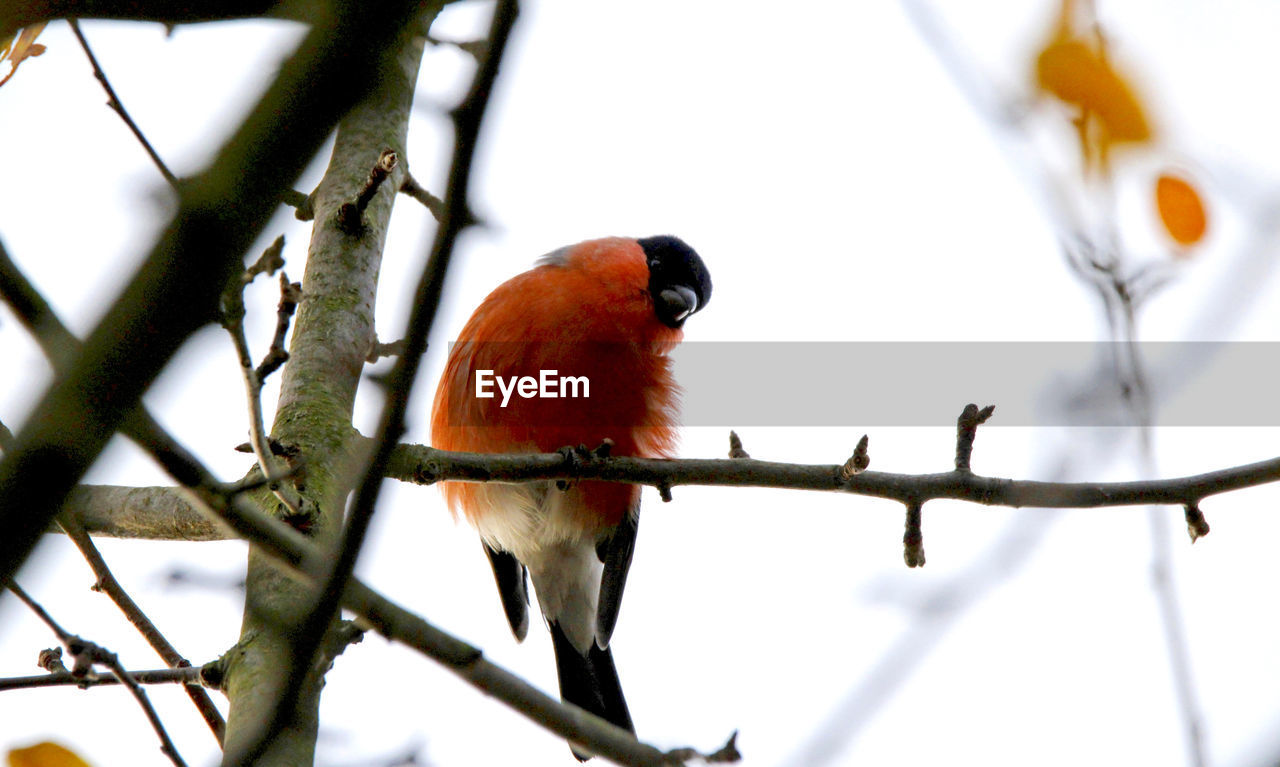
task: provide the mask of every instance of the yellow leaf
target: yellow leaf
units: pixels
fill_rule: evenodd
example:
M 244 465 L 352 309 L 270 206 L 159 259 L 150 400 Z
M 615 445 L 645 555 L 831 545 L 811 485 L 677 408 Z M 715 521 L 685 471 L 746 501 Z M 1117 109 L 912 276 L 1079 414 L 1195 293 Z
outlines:
M 34 42 L 48 22 L 41 22 L 22 30 L 15 40 L 11 37 L 0 42 L 0 61 L 9 60 L 11 67 L 10 73 L 0 80 L 0 86 L 4 85 L 16 72 L 20 64 L 27 58 L 39 56 L 45 52 L 46 46 Z
M 27 748 L 15 749 L 8 752 L 8 761 L 9 767 L 90 767 L 87 763 L 73 752 L 55 743 L 49 742 L 42 742 Z
M 1049 43 L 1038 56 L 1036 66 L 1037 83 L 1040 88 L 1065 102 L 1081 107 L 1100 121 L 1105 134 L 1102 138 L 1103 143 L 1148 141 L 1151 136 L 1151 130 L 1141 103 L 1132 87 L 1110 64 L 1100 52 L 1080 40 L 1057 38 Z
M 1203 238 L 1207 229 L 1207 219 L 1206 210 L 1199 194 L 1191 183 L 1179 177 L 1166 173 L 1157 178 L 1155 193 L 1157 208 L 1166 231 L 1179 244 L 1185 246 L 1194 245 Z

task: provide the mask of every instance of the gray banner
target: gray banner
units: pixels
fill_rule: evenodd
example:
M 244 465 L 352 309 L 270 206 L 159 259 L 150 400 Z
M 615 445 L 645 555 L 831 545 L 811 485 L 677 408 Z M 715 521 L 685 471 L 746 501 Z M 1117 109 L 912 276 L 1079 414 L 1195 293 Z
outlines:
M 694 426 L 952 426 L 965 403 L 997 405 L 992 426 L 1124 426 L 1133 423 L 1119 380 L 1115 365 L 1126 371 L 1135 355 L 1141 362 L 1155 426 L 1280 426 L 1280 343 L 1142 343 L 1131 346 L 1105 343 L 932 343 L 849 343 L 845 342 L 691 343 L 681 344 L 671 352 L 676 379 L 684 390 L 681 424 Z M 567 361 L 587 352 L 578 350 L 549 353 L 543 344 L 535 356 L 545 367 L 553 363 L 561 375 L 573 373 Z M 612 354 L 605 345 L 596 345 L 605 352 L 590 354 L 597 361 Z M 510 371 L 536 377 L 536 370 Z M 525 355 L 510 352 L 506 359 L 520 359 Z M 493 384 L 489 389 L 500 397 L 502 392 Z

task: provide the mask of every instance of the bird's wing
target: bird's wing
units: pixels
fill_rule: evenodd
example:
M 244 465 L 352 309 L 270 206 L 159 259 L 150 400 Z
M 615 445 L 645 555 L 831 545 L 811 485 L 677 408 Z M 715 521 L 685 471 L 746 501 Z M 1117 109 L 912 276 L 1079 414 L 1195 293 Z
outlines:
M 519 641 L 523 641 L 528 632 L 528 604 L 527 569 L 510 553 L 493 548 L 488 543 L 484 543 L 484 548 L 492 566 L 504 610 L 515 638 Z
M 596 620 L 596 644 L 603 649 L 607 648 L 618 617 L 619 609 L 634 549 L 638 527 L 639 505 L 637 501 L 609 536 L 597 543 L 597 554 L 604 566 L 601 581 Z

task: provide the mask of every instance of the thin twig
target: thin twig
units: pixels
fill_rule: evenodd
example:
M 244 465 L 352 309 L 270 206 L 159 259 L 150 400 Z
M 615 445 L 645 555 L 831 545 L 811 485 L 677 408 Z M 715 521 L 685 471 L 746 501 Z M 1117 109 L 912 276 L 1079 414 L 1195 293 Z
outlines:
M 864 434 L 857 443 L 853 452 L 840 469 L 839 476 L 842 480 L 846 481 L 853 476 L 866 470 L 870 465 L 869 450 L 869 436 Z
M 170 170 L 127 111 L 100 65 L 80 27 L 76 18 L 67 20 L 93 68 L 95 78 L 99 81 L 108 97 L 107 105 L 118 114 L 142 146 L 154 164 L 172 188 L 178 188 L 179 180 Z M 280 195 L 280 202 L 296 209 L 296 217 L 300 220 L 310 220 L 313 216 L 311 197 L 292 189 L 287 189 Z
M 397 154 L 393 150 L 384 149 L 371 169 L 370 174 L 355 200 L 347 202 L 340 206 L 337 215 L 337 223 L 344 232 L 354 235 L 360 235 L 364 229 L 363 217 L 366 209 L 383 184 L 398 164 Z
M 171 668 L 178 669 L 189 667 L 189 663 L 164 636 L 123 588 L 113 574 L 96 546 L 80 524 L 64 514 L 59 521 L 63 529 L 80 551 L 96 576 L 95 589 L 106 593 L 156 652 Z M 188 695 L 210 728 L 219 744 L 223 742 L 225 731 L 225 720 L 209 696 L 199 685 L 193 684 L 185 688 Z
M 314 217 L 314 199 L 313 195 L 308 195 L 292 189 L 286 189 L 281 196 L 281 202 L 286 205 L 295 209 L 295 219 L 302 221 L 311 221 Z
M 255 365 L 249 346 L 244 324 L 245 310 L 243 290 L 257 274 L 274 269 L 284 240 L 279 237 L 256 263 L 244 272 L 239 281 L 228 285 L 222 300 L 221 324 L 231 337 L 236 351 L 249 412 L 249 435 L 252 448 L 262 475 L 269 478 L 285 476 L 287 470 L 276 458 L 271 448 L 264 421 L 261 398 L 263 380 L 258 371 L 266 368 L 268 373 L 276 368 L 268 365 L 270 354 L 260 367 Z M 292 518 L 302 518 L 303 500 L 290 482 L 274 481 L 268 486 Z M 283 275 L 281 307 L 278 311 L 277 335 L 283 348 L 283 334 L 287 333 L 288 321 L 297 302 L 293 300 L 284 319 L 284 332 L 280 331 L 279 315 L 285 312 L 285 303 L 290 300 L 288 280 Z
M 289 355 L 285 347 L 285 341 L 293 315 L 302 297 L 301 284 L 289 281 L 287 274 L 282 271 L 279 278 L 281 295 L 277 311 L 277 323 L 274 336 L 268 351 L 255 370 L 255 376 L 260 384 L 288 360 Z
M 355 494 L 336 560 L 328 573 L 318 599 L 297 631 L 293 662 L 272 720 L 246 752 L 251 760 L 295 716 L 295 706 L 309 670 L 313 667 L 329 626 L 334 619 L 364 542 L 382 485 L 384 469 L 403 431 L 408 402 L 439 302 L 457 236 L 475 220 L 467 201 L 472 164 L 484 114 L 511 29 L 519 13 L 518 0 L 501 0 L 495 8 L 489 31 L 489 52 L 478 69 L 467 95 L 451 114 L 454 125 L 455 144 L 441 221 L 430 254 L 422 273 L 407 328 L 404 347 L 389 377 L 389 396 L 383 410 L 373 450 Z M 365 188 L 378 186 L 372 175 Z
M 969 471 L 971 467 L 971 457 L 978 426 L 986 422 L 993 414 L 995 408 L 992 404 L 980 410 L 975 404 L 969 403 L 963 410 L 957 421 L 957 437 L 955 459 L 955 467 L 957 471 Z
M 182 759 L 145 692 L 123 666 L 116 655 L 103 647 L 66 631 L 50 616 L 48 612 L 14 582 L 10 581 L 7 587 L 23 602 L 49 627 L 71 654 L 74 662 L 70 675 L 83 677 L 90 673 L 94 665 L 105 665 L 120 682 L 128 688 L 139 704 L 161 742 L 161 751 L 178 767 L 187 767 Z
M 925 556 L 922 533 L 922 508 L 923 504 L 918 501 L 911 501 L 906 506 L 905 529 L 903 538 L 904 550 L 904 560 L 909 568 L 917 568 L 925 565 Z
M 375 338 L 374 342 L 366 359 L 370 364 L 375 363 L 382 358 L 398 356 L 402 354 L 405 347 L 405 342 L 403 338 L 396 341 L 385 343 L 379 341 Z
M 444 202 L 419 184 L 413 176 L 406 172 L 405 177 L 399 191 L 413 198 L 427 208 L 434 218 L 438 221 L 442 220 Z
M 93 69 L 94 75 L 102 86 L 108 97 L 107 105 L 119 115 L 150 157 L 153 163 L 171 186 L 177 188 L 179 181 L 164 162 L 123 105 L 98 62 L 76 19 L 72 18 L 69 23 L 73 32 L 85 53 Z
M 74 686 L 82 688 L 116 685 L 121 684 L 120 679 L 113 675 L 108 676 L 92 673 L 82 676 L 75 675 L 68 671 L 23 677 L 0 678 L 0 691 L 60 686 Z M 167 684 L 182 684 L 189 690 L 193 688 L 202 691 L 201 687 L 201 667 L 187 666 L 185 667 L 128 672 L 128 676 L 136 683 L 142 685 Z

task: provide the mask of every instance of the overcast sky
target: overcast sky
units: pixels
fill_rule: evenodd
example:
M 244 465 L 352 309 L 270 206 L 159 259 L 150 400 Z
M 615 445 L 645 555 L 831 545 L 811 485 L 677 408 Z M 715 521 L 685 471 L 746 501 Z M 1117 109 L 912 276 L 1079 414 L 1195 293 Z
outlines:
M 1072 135 L 1059 110 L 1030 102 L 1031 61 L 1048 32 L 1056 4 L 982 0 L 923 14 L 957 46 L 945 59 L 901 3 L 530 2 L 519 21 L 488 120 L 474 184 L 474 205 L 486 225 L 463 236 L 413 410 L 409 439 L 427 442 L 427 411 L 446 347 L 484 294 L 552 248 L 597 236 L 676 233 L 700 251 L 716 282 L 713 302 L 687 324 L 687 342 L 1090 342 L 1108 337 L 1100 304 L 1066 266 L 1039 168 L 1079 190 Z M 659 746 L 717 747 L 736 728 L 748 767 L 831 764 L 1186 764 L 1186 748 L 1152 581 L 1153 519 L 1146 509 L 1051 512 L 932 502 L 923 509 L 927 567 L 908 571 L 901 560 L 902 507 L 887 501 L 779 491 L 678 487 L 669 505 L 645 489 L 642 532 L 613 648 L 640 737 Z M 1115 221 L 1130 266 L 1153 265 L 1171 280 L 1138 313 L 1141 339 L 1277 341 L 1280 313 L 1272 216 L 1280 170 L 1272 80 L 1280 6 L 1261 2 L 1098 2 L 1112 57 L 1145 95 L 1160 141 L 1118 159 Z M 0 91 L 0 238 L 77 333 L 87 332 L 140 260 L 173 206 L 160 176 L 111 110 L 66 24 L 53 23 L 39 39 L 49 48 Z M 1177 508 L 1162 511 L 1211 764 L 1251 767 L 1279 754 L 1280 625 L 1267 605 L 1280 570 L 1274 550 L 1280 489 L 1259 488 L 1204 503 L 1213 534 L 1191 547 Z M 411 747 L 433 764 L 572 765 L 566 746 L 422 657 L 372 636 L 337 660 L 324 695 L 319 764 L 378 764 Z M 301 35 L 300 27 L 272 22 L 180 27 L 86 22 L 82 25 L 125 105 L 179 175 L 203 167 Z M 551 693 L 556 689 L 550 641 L 537 624 L 521 646 L 512 640 L 475 533 L 451 520 L 434 488 L 390 486 L 359 569 L 372 585 Z M 244 544 L 101 543 L 120 580 L 192 662 L 212 660 L 238 639 Z M 913 473 L 950 469 L 955 427 L 919 426 L 762 427 L 748 408 L 733 422 L 685 429 L 682 456 L 724 456 L 732 426 L 757 459 L 838 464 L 867 431 L 874 469 Z M 97 765 L 166 763 L 142 715 L 120 690 L 53 690 L 0 693 L 0 750 L 56 737 Z M 244 473 L 245 410 L 230 343 L 212 328 L 192 339 L 147 398 L 164 420 L 226 479 Z M 975 471 L 1020 479 L 1134 479 L 1145 472 L 1132 438 L 1117 430 L 1004 427 L 997 416 L 978 436 Z M 115 649 L 130 669 L 163 666 L 104 597 L 88 591 L 93 577 L 67 540 L 49 538 L 20 575 L 62 625 Z M 418 179 L 438 192 L 450 143 L 442 110 L 456 101 L 473 70 L 467 56 L 443 47 L 426 55 L 406 158 Z M 1156 475 L 1172 477 L 1268 458 L 1280 442 L 1273 428 L 1166 428 L 1155 434 Z M 398 201 L 376 314 L 382 339 L 398 338 L 433 223 L 410 199 Z M 1189 259 L 1172 257 L 1149 200 L 1154 174 L 1168 167 L 1194 178 L 1210 207 L 1210 234 Z M 0 420 L 16 430 L 49 378 L 43 358 L 6 310 L 0 310 Z M 13 598 L 0 599 L 0 677 L 34 674 L 37 652 L 55 641 Z M 193 766 L 216 763 L 215 742 L 178 689 L 151 689 L 183 754 Z M 118 439 L 90 473 L 95 483 L 160 484 L 166 477 Z M 289 275 L 301 279 L 308 229 L 283 209 L 261 244 L 284 232 Z M 257 284 L 248 297 L 254 353 L 264 352 L 275 320 L 273 287 Z M 470 39 L 486 24 L 488 4 L 451 7 L 435 30 L 444 39 Z M 997 129 L 957 85 L 957 75 L 1023 117 L 1015 129 Z M 1091 372 L 1084 368 L 1032 391 L 1047 408 L 1058 407 Z M 993 402 L 986 391 L 957 391 L 929 408 Z M 380 401 L 363 392 L 356 420 L 368 432 Z M 868 407 L 854 380 L 832 412 Z M 805 367 L 775 396 L 806 397 Z M 198 585 L 168 585 L 176 567 L 203 576 Z M 308 190 L 322 174 L 327 149 L 297 187 Z

